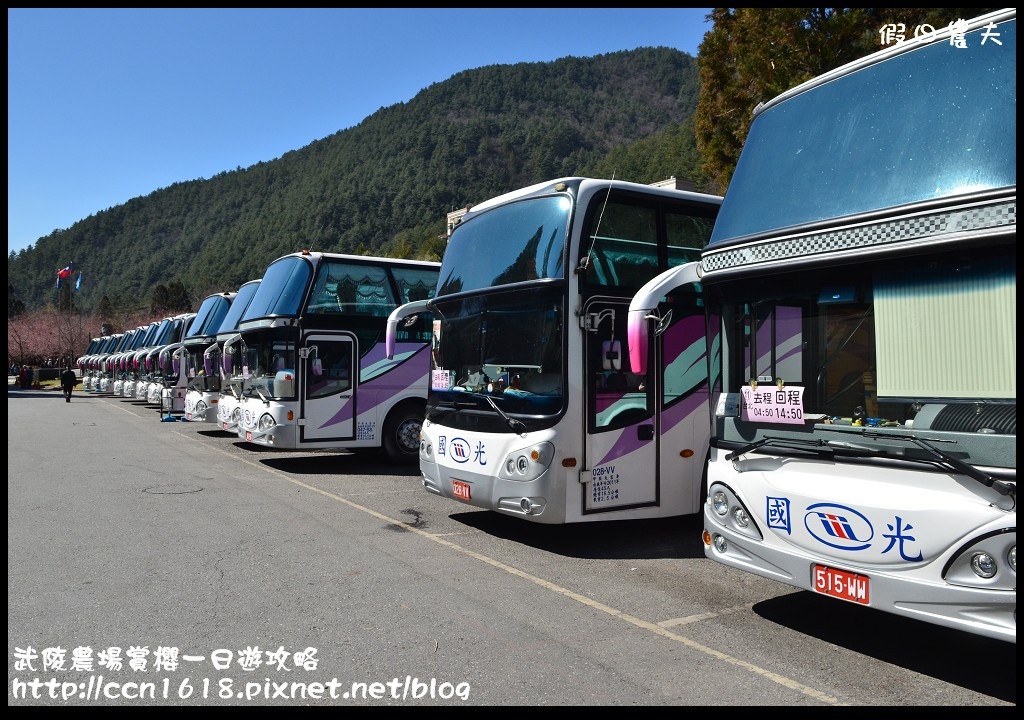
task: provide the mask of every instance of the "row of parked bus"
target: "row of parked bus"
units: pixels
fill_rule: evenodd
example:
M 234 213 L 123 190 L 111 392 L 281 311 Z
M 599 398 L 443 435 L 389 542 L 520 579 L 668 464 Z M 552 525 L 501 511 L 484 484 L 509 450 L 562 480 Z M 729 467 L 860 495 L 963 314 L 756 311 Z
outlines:
M 90 363 L 92 385 L 138 397 L 145 379 L 167 397 L 180 393 L 185 418 L 217 424 L 246 441 L 278 449 L 382 447 L 393 460 L 419 462 L 423 491 L 536 523 L 571 523 L 664 517 L 703 512 L 705 553 L 714 561 L 828 596 L 1015 643 L 1015 349 L 1015 10 L 971 20 L 964 49 L 945 32 L 894 46 L 799 86 L 758 108 L 725 198 L 605 179 L 563 178 L 517 190 L 474 206 L 454 228 L 441 264 L 302 252 L 273 261 L 262 279 L 205 300 L 195 318 L 176 317 L 107 344 Z

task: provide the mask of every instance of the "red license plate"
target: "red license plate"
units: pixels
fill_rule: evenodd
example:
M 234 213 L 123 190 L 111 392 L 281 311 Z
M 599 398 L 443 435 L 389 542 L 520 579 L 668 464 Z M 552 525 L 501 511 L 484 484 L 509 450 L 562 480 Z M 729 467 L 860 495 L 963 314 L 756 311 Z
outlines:
M 471 499 L 471 486 L 467 483 L 455 480 L 452 481 L 453 493 L 453 497 L 468 501 Z
M 192 414 L 190 413 L 186 413 L 186 419 L 189 421 L 193 420 L 192 419 Z
M 252 437 L 252 433 L 248 431 L 247 430 L 245 435 L 246 441 L 250 441 L 251 443 Z
M 229 424 L 226 422 L 224 422 L 223 424 L 223 428 L 226 432 L 229 428 Z
M 869 577 L 820 565 L 813 565 L 814 591 L 830 596 L 865 605 L 869 605 Z

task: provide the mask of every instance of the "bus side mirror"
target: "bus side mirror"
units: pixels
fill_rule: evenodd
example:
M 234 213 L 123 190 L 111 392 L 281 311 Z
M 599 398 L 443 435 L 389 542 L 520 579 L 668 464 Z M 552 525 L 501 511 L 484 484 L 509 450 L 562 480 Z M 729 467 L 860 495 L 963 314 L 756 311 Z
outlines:
M 233 359 L 231 353 L 225 353 L 222 358 L 222 369 L 226 377 L 232 375 L 233 363 Z
M 627 338 L 631 372 L 640 375 L 646 374 L 648 365 L 649 330 L 647 320 L 648 310 L 630 310 L 627 319 Z
M 213 375 L 213 363 L 212 358 L 208 355 L 204 355 L 204 371 L 207 376 Z
M 322 376 L 323 372 L 322 369 L 322 363 L 319 357 L 317 357 L 312 360 L 311 368 L 313 376 Z

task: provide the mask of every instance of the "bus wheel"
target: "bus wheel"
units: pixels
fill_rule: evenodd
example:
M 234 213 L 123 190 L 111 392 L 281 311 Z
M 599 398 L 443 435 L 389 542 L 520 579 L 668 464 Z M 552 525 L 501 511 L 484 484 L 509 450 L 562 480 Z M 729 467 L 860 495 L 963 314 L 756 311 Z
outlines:
M 388 417 L 384 427 L 382 442 L 385 453 L 392 462 L 403 464 L 412 464 L 418 460 L 423 413 L 423 407 L 405 405 L 395 409 Z

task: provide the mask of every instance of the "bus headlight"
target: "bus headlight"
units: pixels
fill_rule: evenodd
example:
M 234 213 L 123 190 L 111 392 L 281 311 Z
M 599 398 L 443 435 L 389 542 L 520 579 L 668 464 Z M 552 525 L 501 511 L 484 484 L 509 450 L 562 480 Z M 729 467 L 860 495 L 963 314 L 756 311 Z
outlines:
M 972 555 L 970 563 L 972 571 L 980 577 L 986 579 L 991 578 L 997 573 L 997 564 L 994 558 L 986 552 L 977 552 Z
M 1016 528 L 1008 528 L 1000 531 L 992 532 L 968 542 L 960 547 L 943 569 L 942 578 L 949 584 L 996 590 L 1016 590 Z M 1004 567 L 999 566 L 999 559 L 1004 559 L 1006 563 Z
M 499 476 L 503 479 L 521 481 L 531 481 L 536 479 L 548 470 L 554 454 L 554 446 L 548 442 L 541 442 L 527 448 L 512 451 L 505 458 L 500 466 L 502 469 Z
M 258 429 L 263 432 L 269 430 L 277 424 L 273 416 L 268 413 L 264 413 L 260 418 L 258 425 Z
M 728 500 L 724 492 L 718 491 L 712 495 L 712 503 L 714 511 L 720 516 L 725 516 L 728 512 L 729 505 Z
M 758 540 L 763 540 L 763 536 L 751 514 L 731 489 L 722 483 L 716 483 L 710 488 L 708 502 L 715 515 L 713 522 L 745 536 Z
M 231 414 L 231 421 L 235 424 L 240 423 L 241 419 L 241 407 L 236 407 Z

